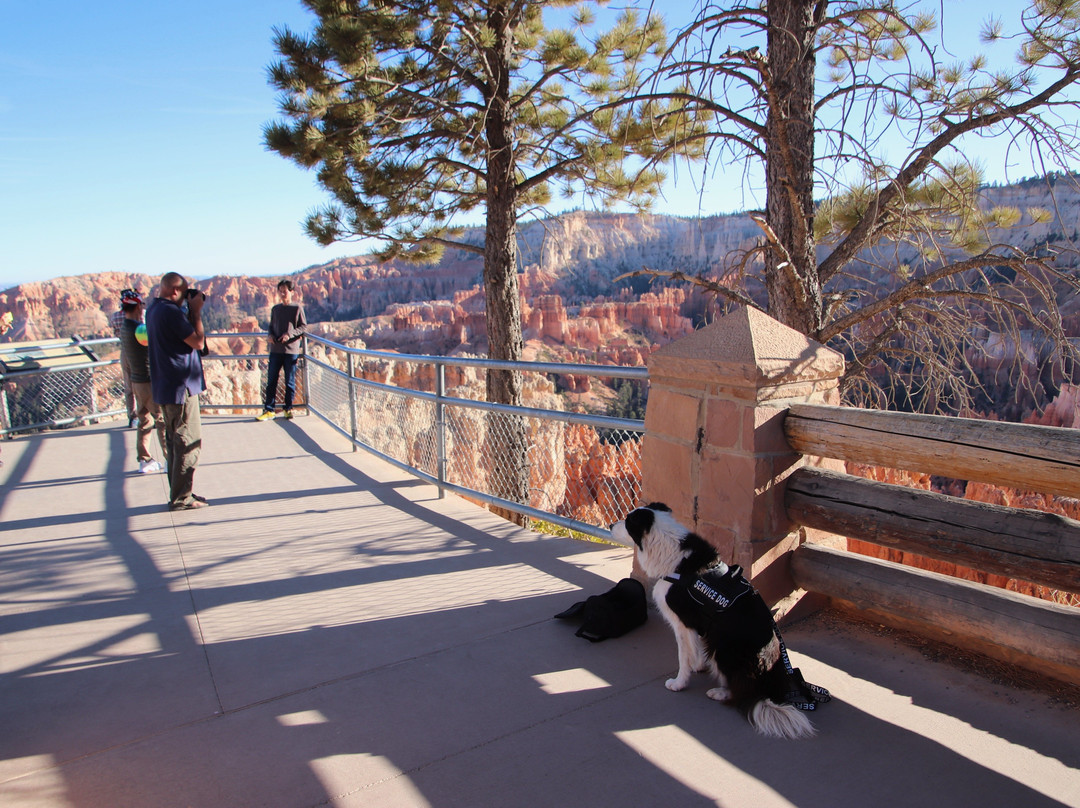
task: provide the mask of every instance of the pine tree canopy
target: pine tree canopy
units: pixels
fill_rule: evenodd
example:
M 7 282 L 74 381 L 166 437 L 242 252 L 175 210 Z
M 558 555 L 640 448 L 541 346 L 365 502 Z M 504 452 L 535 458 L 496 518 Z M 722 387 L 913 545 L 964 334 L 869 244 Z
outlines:
M 1071 246 L 1037 240 L 1021 249 L 1001 244 L 997 228 L 1046 222 L 1049 212 L 990 204 L 978 155 L 990 140 L 1000 147 L 1002 167 L 1048 177 L 1058 172 L 1080 181 L 1080 0 L 1041 0 L 1015 4 L 1001 17 L 989 17 L 981 29 L 981 45 L 961 41 L 976 30 L 984 9 L 965 9 L 945 32 L 937 18 L 954 7 L 926 0 L 702 0 L 692 21 L 675 34 L 658 75 L 691 87 L 680 99 L 686 113 L 710 113 L 704 172 L 741 170 L 763 235 L 758 244 L 726 256 L 722 270 L 693 281 L 737 305 L 757 305 L 792 328 L 843 351 L 849 362 L 843 390 L 851 403 L 905 400 L 905 405 L 960 412 L 974 399 L 970 357 L 982 354 L 987 330 L 1018 344 L 1034 331 L 1046 362 L 1060 376 L 1080 363 L 1080 346 L 1069 338 L 1062 306 L 1080 291 L 1074 258 L 1056 261 Z M 957 55 L 981 46 L 986 52 Z
M 648 160 L 686 141 L 697 120 L 664 116 L 664 102 L 631 102 L 645 68 L 666 46 L 662 20 L 625 8 L 606 30 L 598 31 L 594 11 L 607 3 L 570 0 L 482 0 L 466 3 L 441 0 L 303 0 L 318 19 L 310 35 L 276 29 L 274 43 L 282 59 L 270 68 L 270 82 L 281 91 L 282 120 L 265 126 L 264 139 L 269 148 L 316 172 L 333 201 L 307 218 L 307 233 L 322 244 L 362 237 L 379 239 L 383 257 L 435 258 L 455 237 L 454 219 L 492 204 L 511 205 L 515 214 L 545 206 L 557 196 L 593 195 L 606 205 L 621 203 L 644 209 L 665 180 L 660 161 Z

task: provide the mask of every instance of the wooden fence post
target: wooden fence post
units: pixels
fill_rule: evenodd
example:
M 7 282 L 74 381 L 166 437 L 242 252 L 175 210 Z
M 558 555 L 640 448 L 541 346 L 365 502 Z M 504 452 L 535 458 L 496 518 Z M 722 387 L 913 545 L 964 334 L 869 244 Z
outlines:
M 788 554 L 812 532 L 789 522 L 784 506 L 784 482 L 793 470 L 807 464 L 842 470 L 842 463 L 802 457 L 788 446 L 782 426 L 786 408 L 793 403 L 839 404 L 838 383 L 845 367 L 842 355 L 783 325 L 758 310 L 742 307 L 707 327 L 657 350 L 649 359 L 650 394 L 646 414 L 642 461 L 643 502 L 660 501 L 670 505 L 677 519 L 715 544 L 725 562 L 740 564 L 770 605 L 788 598 L 779 611 L 786 613 L 801 599 L 788 571 Z M 826 538 L 813 532 L 815 542 Z

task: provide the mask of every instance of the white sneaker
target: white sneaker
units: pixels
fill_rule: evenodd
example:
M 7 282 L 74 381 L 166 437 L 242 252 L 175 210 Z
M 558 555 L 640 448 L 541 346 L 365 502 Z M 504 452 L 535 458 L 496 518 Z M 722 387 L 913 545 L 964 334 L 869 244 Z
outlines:
M 157 461 L 152 459 L 147 461 L 140 461 L 139 468 L 139 472 L 144 474 L 162 472 L 164 467 Z

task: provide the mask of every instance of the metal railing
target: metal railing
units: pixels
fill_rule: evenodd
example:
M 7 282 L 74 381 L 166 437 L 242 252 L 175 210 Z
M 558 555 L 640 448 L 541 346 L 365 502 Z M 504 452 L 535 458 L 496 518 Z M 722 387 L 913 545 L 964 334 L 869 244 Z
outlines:
M 80 361 L 67 364 L 52 364 L 11 372 L 0 372 L 0 436 L 35 430 L 72 426 L 105 418 L 125 415 L 123 375 L 120 368 L 118 340 L 114 338 L 87 340 L 73 338 L 69 347 L 86 349 Z M 42 353 L 60 348 L 57 343 L 51 341 L 41 350 L 29 345 L 0 345 L 0 360 L 8 363 L 17 357 Z
M 476 358 L 399 354 L 354 348 L 310 334 L 297 377 L 297 407 L 305 407 L 358 447 L 427 482 L 479 502 L 593 536 L 607 537 L 607 526 L 637 505 L 640 496 L 642 420 L 567 411 L 552 376 L 574 379 L 622 379 L 644 385 L 649 377 L 645 368 L 537 362 L 518 363 Z M 93 340 L 104 358 L 94 362 L 0 374 L 0 435 L 127 416 L 116 339 Z M 208 336 L 211 352 L 204 362 L 208 391 L 202 395 L 204 410 L 251 411 L 260 409 L 266 377 L 266 354 L 258 351 L 264 333 L 213 333 Z M 513 407 L 483 401 L 484 374 L 491 369 L 515 370 L 523 374 L 527 406 Z
M 113 418 L 126 418 L 128 408 L 120 359 L 119 339 L 113 337 L 88 340 L 74 338 L 66 345 L 53 341 L 38 344 L 0 345 L 0 361 L 60 351 L 64 347 L 86 349 L 81 361 L 0 373 L 0 437 L 31 431 L 72 426 Z M 236 351 L 242 343 L 251 343 L 257 348 L 266 333 L 212 333 L 207 336 L 212 353 L 203 358 L 207 389 L 202 398 L 203 408 L 209 410 L 248 411 L 260 407 L 265 386 L 268 354 L 250 350 Z M 304 407 L 305 384 L 298 373 L 297 404 Z M 279 382 L 279 397 L 283 382 Z
M 458 358 L 386 353 L 346 346 L 309 335 L 306 368 L 310 410 L 358 446 L 439 487 L 484 503 L 594 536 L 607 537 L 607 526 L 637 505 L 640 493 L 643 421 L 566 411 L 548 375 L 648 381 L 646 368 L 534 362 L 507 362 L 478 358 Z M 525 397 L 538 405 L 515 407 L 482 401 L 483 370 L 516 370 L 527 376 Z M 522 445 L 523 455 L 517 463 L 499 447 Z M 391 378 L 414 380 L 412 387 L 388 383 Z M 523 491 L 520 500 L 500 495 L 507 490 Z

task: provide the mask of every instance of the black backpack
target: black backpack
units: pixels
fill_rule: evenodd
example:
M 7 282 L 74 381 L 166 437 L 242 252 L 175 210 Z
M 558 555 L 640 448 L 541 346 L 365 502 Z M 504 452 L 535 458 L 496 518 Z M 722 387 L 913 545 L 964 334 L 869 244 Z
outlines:
M 571 619 L 582 618 L 582 624 L 575 634 L 592 642 L 618 637 L 645 623 L 647 619 L 647 600 L 644 586 L 637 580 L 626 578 L 617 583 L 613 588 L 603 594 L 591 596 L 556 615 L 557 619 Z

